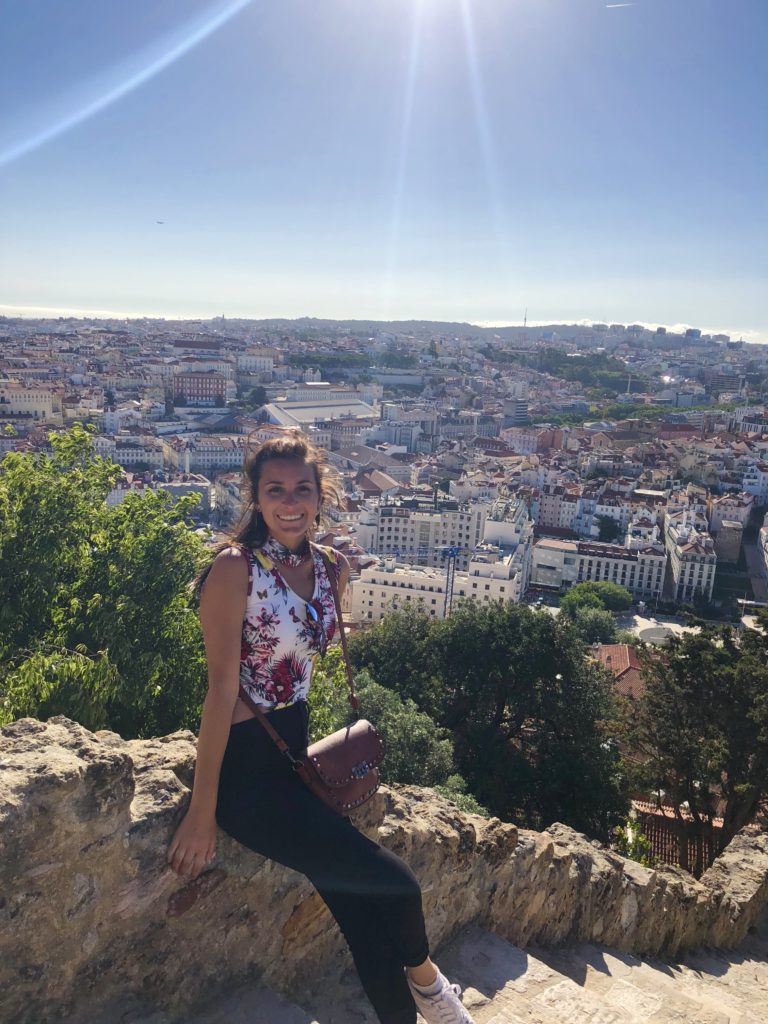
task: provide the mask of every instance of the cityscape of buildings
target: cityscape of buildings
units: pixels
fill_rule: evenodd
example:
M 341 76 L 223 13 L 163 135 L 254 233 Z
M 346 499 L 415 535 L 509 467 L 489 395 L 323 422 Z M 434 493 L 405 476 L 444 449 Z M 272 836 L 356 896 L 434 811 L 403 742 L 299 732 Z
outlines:
M 760 526 L 768 499 L 768 416 L 763 400 L 768 373 L 768 348 L 691 329 L 679 334 L 635 325 L 482 328 L 465 324 L 226 320 L 211 321 L 31 319 L 0 318 L 0 452 L 47 450 L 49 433 L 79 422 L 91 424 L 96 452 L 123 466 L 123 475 L 107 499 L 111 503 L 154 490 L 199 495 L 198 524 L 215 539 L 228 531 L 240 514 L 240 466 L 249 447 L 288 428 L 300 428 L 327 451 L 345 483 L 346 509 L 334 513 L 323 539 L 348 553 L 354 572 L 345 600 L 350 620 L 360 626 L 378 621 L 390 607 L 420 602 L 435 618 L 448 614 L 457 600 L 514 601 L 559 594 L 580 581 L 610 581 L 621 585 L 645 605 L 736 607 L 738 601 L 767 599 L 763 571 L 768 555 L 768 526 Z

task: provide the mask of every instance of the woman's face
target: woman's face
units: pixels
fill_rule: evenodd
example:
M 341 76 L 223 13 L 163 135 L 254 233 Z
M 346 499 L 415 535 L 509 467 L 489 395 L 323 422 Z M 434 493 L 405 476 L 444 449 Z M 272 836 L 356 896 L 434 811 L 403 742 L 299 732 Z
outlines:
M 302 459 L 269 459 L 262 467 L 257 490 L 257 506 L 263 517 L 270 534 L 278 541 L 290 548 L 295 549 L 302 543 L 318 512 L 320 504 L 320 496 L 314 468 L 306 464 Z

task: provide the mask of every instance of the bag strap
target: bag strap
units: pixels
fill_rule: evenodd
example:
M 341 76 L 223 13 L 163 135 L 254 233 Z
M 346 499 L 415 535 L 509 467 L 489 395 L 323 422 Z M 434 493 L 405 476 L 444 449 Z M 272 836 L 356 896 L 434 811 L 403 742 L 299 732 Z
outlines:
M 240 698 L 244 701 L 255 714 L 260 723 L 281 752 L 295 766 L 297 762 L 293 756 L 288 746 L 283 739 L 270 723 L 267 717 L 262 710 L 258 707 L 244 688 L 240 684 L 239 693 Z
M 355 711 L 359 710 L 360 702 L 355 692 L 353 673 L 341 607 L 335 568 L 324 550 L 318 546 L 316 547 L 324 563 L 333 595 L 335 608 L 346 672 L 348 686 L 350 691 L 348 698 L 350 704 Z

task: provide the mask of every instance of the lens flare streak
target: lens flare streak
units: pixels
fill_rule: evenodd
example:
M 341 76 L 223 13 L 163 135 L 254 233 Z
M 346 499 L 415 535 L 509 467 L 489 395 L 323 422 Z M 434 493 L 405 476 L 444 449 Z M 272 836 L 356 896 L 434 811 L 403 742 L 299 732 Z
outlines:
M 483 82 L 478 59 L 474 22 L 469 0 L 459 0 L 469 76 L 477 130 L 481 148 L 496 237 L 500 258 L 507 264 L 509 254 L 508 245 L 507 214 L 502 197 L 498 166 Z
M 422 4 L 418 2 L 414 5 L 413 22 L 408 61 L 400 135 L 397 167 L 391 209 L 384 281 L 382 289 L 382 319 L 388 319 L 393 297 L 394 278 L 398 262 L 403 202 L 408 150 L 410 142 L 413 113 L 416 73 L 418 67 L 421 45 L 423 15 Z
M 207 14 L 181 29 L 181 37 L 171 42 L 170 46 L 101 94 L 42 130 L 0 151 L 0 169 L 12 162 L 58 137 L 114 104 L 170 66 L 207 38 L 250 4 L 253 0 L 233 0 L 211 13 Z

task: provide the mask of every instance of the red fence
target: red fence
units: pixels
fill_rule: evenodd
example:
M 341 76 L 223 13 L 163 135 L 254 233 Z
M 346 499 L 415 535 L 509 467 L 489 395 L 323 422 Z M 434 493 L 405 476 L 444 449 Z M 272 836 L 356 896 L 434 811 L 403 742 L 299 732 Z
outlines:
M 680 866 L 678 839 L 672 829 L 670 818 L 658 811 L 644 812 L 638 810 L 637 821 L 643 835 L 650 841 L 652 854 L 661 863 Z M 719 851 L 718 838 L 721 826 L 714 824 L 713 835 L 688 838 L 688 865 L 691 869 L 700 861 L 703 871 L 711 866 Z

